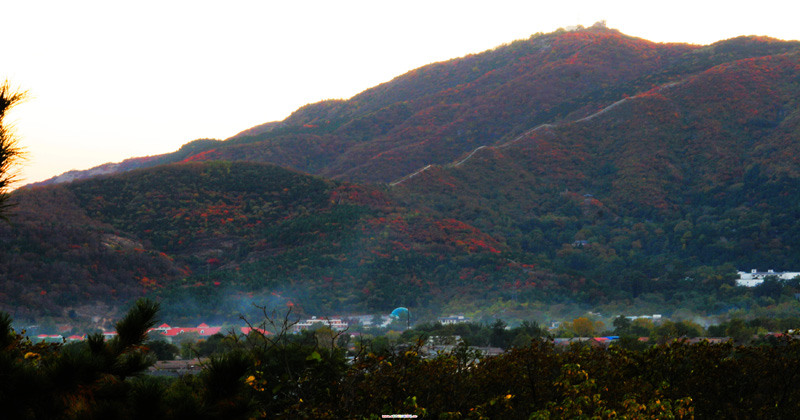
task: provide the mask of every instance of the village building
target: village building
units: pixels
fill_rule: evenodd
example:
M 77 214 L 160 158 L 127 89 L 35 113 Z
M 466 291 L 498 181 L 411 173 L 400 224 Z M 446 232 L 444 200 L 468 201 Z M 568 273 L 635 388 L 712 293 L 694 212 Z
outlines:
M 800 272 L 777 272 L 771 269 L 770 269 L 765 272 L 753 269 L 749 272 L 741 271 L 738 272 L 739 277 L 736 281 L 736 286 L 753 287 L 762 284 L 767 277 L 773 277 L 781 281 L 791 280 L 799 276 L 800 276 Z
M 260 328 L 252 327 L 243 327 L 239 329 L 243 335 L 251 335 L 249 334 L 255 331 L 265 336 L 273 334 L 266 330 Z
M 35 337 L 39 340 L 39 341 L 51 343 L 58 343 L 63 342 L 64 338 L 62 335 L 56 334 L 40 334 Z
M 452 316 L 438 318 L 438 321 L 443 325 L 448 325 L 462 323 L 468 323 L 471 321 L 469 317 L 466 317 L 462 315 L 456 315 L 458 316 L 450 315 Z
M 154 331 L 158 331 L 162 333 L 164 333 L 170 329 L 171 328 L 168 324 L 164 323 L 165 324 L 160 325 L 157 327 L 152 328 L 148 330 L 148 333 Z
M 164 324 L 158 328 L 151 331 L 163 331 L 159 334 L 166 337 L 169 342 L 182 334 L 191 333 L 197 334 L 198 338 L 206 338 L 222 332 L 222 327 L 212 327 L 204 323 L 202 323 L 196 327 L 170 327 L 166 324 Z
M 392 319 L 389 315 L 352 315 L 343 317 L 347 320 L 350 321 L 349 324 L 356 324 L 360 325 L 364 327 L 376 327 L 385 328 L 391 323 Z
M 297 323 L 292 326 L 292 332 L 295 333 L 324 326 L 328 327 L 335 331 L 345 331 L 348 327 L 348 323 L 339 318 L 318 318 L 315 316 L 310 319 L 304 320 Z
M 165 338 L 167 342 L 171 343 L 177 338 L 186 334 L 192 334 L 195 339 L 203 339 L 208 338 L 216 334 L 226 334 L 222 326 L 210 326 L 204 322 L 194 327 L 173 327 L 165 323 L 147 330 L 150 338 L 161 337 Z M 53 343 L 86 341 L 87 335 L 74 334 L 67 337 L 59 334 L 38 334 L 34 338 L 39 341 L 49 342 Z M 272 333 L 261 328 L 247 327 L 243 327 L 239 329 L 241 334 L 248 335 L 252 332 L 256 331 L 264 335 L 271 335 Z M 110 340 L 118 336 L 117 331 L 104 331 L 101 334 L 106 341 Z M 334 325 L 338 328 L 338 323 Z
M 661 322 L 662 318 L 662 314 L 655 314 L 651 315 L 644 315 L 626 316 L 624 317 L 632 321 L 633 321 L 637 319 L 648 319 L 655 323 Z

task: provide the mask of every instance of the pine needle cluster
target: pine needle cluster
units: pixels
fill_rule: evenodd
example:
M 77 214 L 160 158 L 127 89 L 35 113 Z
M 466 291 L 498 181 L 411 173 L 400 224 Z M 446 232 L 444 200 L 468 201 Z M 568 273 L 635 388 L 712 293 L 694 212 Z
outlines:
M 23 153 L 21 149 L 18 145 L 18 140 L 13 131 L 13 126 L 6 123 L 5 118 L 8 112 L 16 105 L 25 100 L 27 93 L 22 91 L 11 88 L 7 80 L 0 85 L 0 219 L 7 220 L 8 212 L 12 205 L 8 201 L 8 191 L 11 184 L 15 181 L 17 174 L 15 167 L 23 157 Z

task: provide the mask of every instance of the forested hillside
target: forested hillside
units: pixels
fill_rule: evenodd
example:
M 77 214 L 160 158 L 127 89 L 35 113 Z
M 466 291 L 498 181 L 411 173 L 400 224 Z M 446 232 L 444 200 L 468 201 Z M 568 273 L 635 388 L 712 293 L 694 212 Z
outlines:
M 796 100 L 800 91 L 800 54 L 793 53 L 729 62 L 688 78 L 623 99 L 590 116 L 575 121 L 544 125 L 500 146 L 482 148 L 451 165 L 433 166 L 395 185 L 396 194 L 505 238 L 511 248 L 520 250 L 540 266 L 584 275 L 612 295 L 621 297 L 668 289 L 686 292 L 686 278 L 716 278 L 717 282 L 697 287 L 716 291 L 735 267 L 794 271 L 800 256 L 799 235 L 800 195 L 797 180 L 800 109 Z
M 509 272 L 519 271 L 499 256 L 505 247 L 489 236 L 464 223 L 397 206 L 379 189 L 335 182 L 268 165 L 242 163 L 212 162 L 171 165 L 16 193 L 18 204 L 13 226 L 0 226 L 4 252 L 0 257 L 2 293 L 0 303 L 18 318 L 42 313 L 58 316 L 68 309 L 98 301 L 120 302 L 143 294 L 161 296 L 178 313 L 211 313 L 235 318 L 242 309 L 241 299 L 248 301 L 286 292 L 291 303 L 310 309 L 384 310 L 402 303 L 425 306 L 460 297 L 480 296 L 489 290 L 498 290 Z
M 743 36 L 706 46 L 654 43 L 599 26 L 537 35 L 492 50 L 419 68 L 346 100 L 331 100 L 305 106 L 283 121 L 254 127 L 224 141 L 198 140 L 171 154 L 127 161 L 119 170 L 138 169 L 127 173 L 17 191 L 13 196 L 20 204 L 13 225 L 0 227 L 1 304 L 19 318 L 42 312 L 58 315 L 89 301 L 120 301 L 145 294 L 163 298 L 165 309 L 235 315 L 243 303 L 278 295 L 281 304 L 295 304 L 311 311 L 386 310 L 402 304 L 434 313 L 456 310 L 546 314 L 553 305 L 599 308 L 617 313 L 633 307 L 668 313 L 680 309 L 703 314 L 722 314 L 736 310 L 798 311 L 791 286 L 775 291 L 736 289 L 732 280 L 737 268 L 800 271 L 800 190 L 798 180 L 800 134 L 800 42 Z

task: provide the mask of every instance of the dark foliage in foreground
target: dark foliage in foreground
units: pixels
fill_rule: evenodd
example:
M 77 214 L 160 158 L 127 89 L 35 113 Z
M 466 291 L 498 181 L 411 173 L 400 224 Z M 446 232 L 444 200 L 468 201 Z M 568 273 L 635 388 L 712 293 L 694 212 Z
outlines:
M 141 300 L 117 326 L 121 337 L 105 343 L 98 336 L 79 346 L 34 345 L 12 331 L 8 315 L 0 315 L 0 399 L 4 414 L 16 419 L 54 419 L 125 418 L 176 419 L 314 418 L 343 419 L 379 418 L 383 414 L 415 414 L 423 418 L 454 419 L 617 419 L 789 419 L 800 409 L 800 341 L 778 337 L 754 346 L 736 346 L 732 343 L 691 345 L 678 341 L 638 351 L 613 346 L 609 348 L 575 347 L 558 352 L 548 340 L 539 338 L 494 357 L 484 357 L 464 345 L 432 358 L 423 358 L 420 345 L 360 354 L 349 364 L 336 344 L 336 335 L 319 334 L 286 335 L 288 323 L 272 322 L 279 330 L 276 335 L 252 335 L 236 342 L 228 352 L 209 358 L 200 374 L 165 380 L 141 375 L 153 361 L 143 343 L 143 332 L 154 324 L 157 305 Z

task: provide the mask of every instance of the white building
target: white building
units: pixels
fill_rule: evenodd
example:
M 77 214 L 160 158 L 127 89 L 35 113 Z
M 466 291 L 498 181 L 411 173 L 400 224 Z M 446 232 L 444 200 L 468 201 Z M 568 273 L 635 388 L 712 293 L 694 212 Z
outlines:
M 392 319 L 389 315 L 352 315 L 344 317 L 352 321 L 355 321 L 359 324 L 365 327 L 376 327 L 385 328 L 391 323 Z
M 796 277 L 800 276 L 800 272 L 777 272 L 771 269 L 764 272 L 760 272 L 753 268 L 750 272 L 738 271 L 739 279 L 736 280 L 736 285 L 738 286 L 753 287 L 763 283 L 765 278 L 771 276 L 784 281 L 793 279 Z
M 328 327 L 335 331 L 345 331 L 348 327 L 348 323 L 338 318 L 318 318 L 315 316 L 310 319 L 304 320 L 297 323 L 292 326 L 292 331 L 297 334 L 301 331 L 324 326 Z
M 655 314 L 651 315 L 644 315 L 630 316 L 626 316 L 624 317 L 632 321 L 633 321 L 637 319 L 648 319 L 656 323 L 660 322 L 662 319 L 662 315 L 660 314 Z
M 466 323 L 470 322 L 470 318 L 466 317 L 462 315 L 457 316 L 441 317 L 438 319 L 441 324 L 445 325 L 461 323 Z

